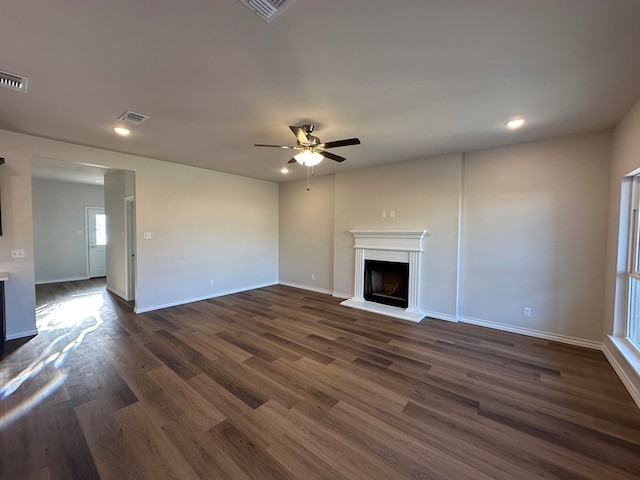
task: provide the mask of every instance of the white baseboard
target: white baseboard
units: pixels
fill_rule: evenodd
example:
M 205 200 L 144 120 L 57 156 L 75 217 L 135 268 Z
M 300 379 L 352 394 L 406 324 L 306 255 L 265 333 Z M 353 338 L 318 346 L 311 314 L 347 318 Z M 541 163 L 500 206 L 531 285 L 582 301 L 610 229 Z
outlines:
M 26 331 L 19 332 L 8 334 L 6 336 L 6 340 L 8 341 L 36 335 L 39 333 L 37 330 L 28 330 Z
M 481 326 L 498 330 L 525 335 L 529 336 L 578 346 L 598 350 L 602 350 L 602 343 L 594 341 L 552 333 L 494 322 L 469 317 L 459 316 L 459 322 Z
M 428 318 L 432 318 L 440 320 L 448 321 L 453 322 L 458 322 L 458 317 L 454 315 L 446 314 L 437 312 L 429 311 L 425 311 L 426 317 L 428 317 L 422 320 L 428 320 Z
M 200 297 L 178 300 L 169 303 L 140 307 L 136 304 L 134 311 L 136 313 L 143 313 L 170 307 L 182 305 L 195 302 L 207 300 L 218 297 L 266 287 L 276 285 L 278 282 L 269 282 L 271 283 L 259 284 L 222 292 L 218 292 L 213 294 Z
M 327 289 L 301 284 L 290 282 L 279 281 L 278 284 L 295 288 L 311 291 L 319 293 L 331 295 L 332 291 Z
M 353 297 L 353 294 L 349 294 L 337 292 L 333 292 L 332 295 L 333 297 L 343 299 L 349 299 Z
M 126 295 L 122 292 L 118 291 L 118 290 L 113 288 L 107 285 L 106 290 L 116 295 L 126 301 Z
M 46 284 L 59 283 L 77 281 L 89 280 L 91 278 L 86 276 L 81 276 L 83 277 L 76 277 L 62 278 L 56 279 L 40 280 L 35 282 L 35 285 L 42 285 Z
M 638 407 L 640 408 L 640 391 L 638 387 L 640 374 L 640 366 L 630 359 L 637 357 L 636 351 L 626 351 L 628 348 L 623 341 L 621 341 L 615 337 L 609 336 L 609 338 L 615 348 L 619 350 L 621 355 L 627 360 L 629 367 L 633 370 L 637 377 L 635 382 L 631 379 L 623 365 L 618 360 L 617 356 L 609 348 L 607 342 L 603 343 L 602 351 L 616 373 L 623 383 L 625 387 Z

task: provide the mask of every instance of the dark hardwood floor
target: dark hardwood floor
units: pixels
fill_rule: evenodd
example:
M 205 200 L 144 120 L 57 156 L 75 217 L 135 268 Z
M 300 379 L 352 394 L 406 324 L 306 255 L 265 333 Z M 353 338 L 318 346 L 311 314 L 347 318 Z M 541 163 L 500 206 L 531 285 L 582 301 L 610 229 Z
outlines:
M 37 286 L 39 335 L 14 349 L 0 363 L 0 479 L 302 479 L 306 480 L 401 479 L 640 479 L 640 412 L 601 352 L 465 325 L 427 319 L 414 324 L 343 307 L 332 297 L 280 285 L 139 315 L 105 291 L 103 280 Z

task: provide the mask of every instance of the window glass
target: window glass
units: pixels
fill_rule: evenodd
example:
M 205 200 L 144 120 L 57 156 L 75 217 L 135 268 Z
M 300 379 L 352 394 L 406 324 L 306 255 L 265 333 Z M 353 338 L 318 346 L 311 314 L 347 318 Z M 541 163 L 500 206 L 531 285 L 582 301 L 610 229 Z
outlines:
M 95 214 L 96 245 L 101 246 L 106 245 L 106 214 Z
M 633 182 L 632 203 L 630 225 L 630 242 L 628 284 L 628 304 L 626 328 L 626 335 L 629 341 L 640 351 L 640 220 L 640 177 L 635 177 Z

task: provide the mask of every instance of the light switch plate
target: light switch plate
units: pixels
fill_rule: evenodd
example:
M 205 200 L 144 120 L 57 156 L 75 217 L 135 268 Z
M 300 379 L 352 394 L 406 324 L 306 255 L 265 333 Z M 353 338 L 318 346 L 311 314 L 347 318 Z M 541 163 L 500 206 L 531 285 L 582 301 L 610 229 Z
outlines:
M 14 259 L 21 258 L 25 258 L 25 250 L 23 249 L 12 249 L 11 252 L 11 258 Z

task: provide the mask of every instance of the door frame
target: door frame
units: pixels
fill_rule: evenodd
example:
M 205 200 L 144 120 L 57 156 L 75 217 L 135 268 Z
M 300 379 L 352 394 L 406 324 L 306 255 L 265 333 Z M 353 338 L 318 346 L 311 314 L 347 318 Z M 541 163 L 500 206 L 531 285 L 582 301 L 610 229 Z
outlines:
M 125 287 L 126 301 L 131 301 L 135 300 L 136 292 L 137 268 L 137 257 L 135 219 L 135 195 L 124 196 L 124 203 L 125 257 L 125 279 L 126 285 Z

